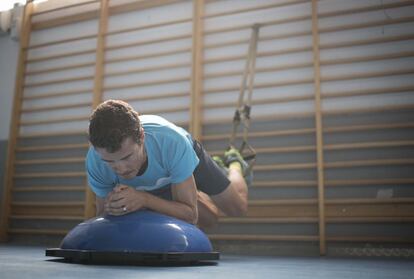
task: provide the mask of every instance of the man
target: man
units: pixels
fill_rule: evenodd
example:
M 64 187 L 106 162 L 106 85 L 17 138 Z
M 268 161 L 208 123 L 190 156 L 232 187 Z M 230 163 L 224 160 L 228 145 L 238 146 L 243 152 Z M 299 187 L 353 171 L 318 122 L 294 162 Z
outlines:
M 89 184 L 96 196 L 97 215 L 107 214 L 116 215 L 121 215 L 145 208 L 186 221 L 204 228 L 215 224 L 220 210 L 226 215 L 235 216 L 245 215 L 247 209 L 247 196 L 248 192 L 243 173 L 247 165 L 235 149 L 228 151 L 225 158 L 229 169 L 225 170 L 218 166 L 206 152 L 200 143 L 192 139 L 190 135 L 183 129 L 158 116 L 152 115 L 139 115 L 129 104 L 118 100 L 108 100 L 99 105 L 91 115 L 89 129 L 89 140 L 91 144 L 86 159 L 86 167 Z

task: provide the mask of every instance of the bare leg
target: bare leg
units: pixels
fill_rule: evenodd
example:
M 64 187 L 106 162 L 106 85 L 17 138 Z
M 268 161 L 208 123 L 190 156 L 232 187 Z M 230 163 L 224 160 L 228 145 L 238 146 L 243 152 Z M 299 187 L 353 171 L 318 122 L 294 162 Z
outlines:
M 209 196 L 203 192 L 199 191 L 198 192 L 198 221 L 197 226 L 203 229 L 209 228 L 214 226 L 217 225 L 219 214 L 219 210 Z
M 211 196 L 211 198 L 220 210 L 222 210 L 226 215 L 231 216 L 242 216 L 247 213 L 248 201 L 248 189 L 244 178 L 242 174 L 240 165 L 238 162 L 230 163 L 228 177 L 230 181 L 230 185 L 221 194 Z

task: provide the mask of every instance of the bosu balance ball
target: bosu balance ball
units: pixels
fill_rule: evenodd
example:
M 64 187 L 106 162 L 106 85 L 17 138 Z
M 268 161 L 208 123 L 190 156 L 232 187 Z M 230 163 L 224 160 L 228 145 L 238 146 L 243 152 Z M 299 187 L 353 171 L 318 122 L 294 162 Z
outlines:
M 109 215 L 91 219 L 79 224 L 69 232 L 61 242 L 60 248 L 54 248 L 46 249 L 46 256 L 59 257 L 71 262 L 88 263 L 122 263 L 126 264 L 141 263 L 162 263 L 214 261 L 219 259 L 219 252 L 213 252 L 211 244 L 207 236 L 195 226 L 178 219 L 147 210 L 141 210 L 120 216 L 113 216 Z

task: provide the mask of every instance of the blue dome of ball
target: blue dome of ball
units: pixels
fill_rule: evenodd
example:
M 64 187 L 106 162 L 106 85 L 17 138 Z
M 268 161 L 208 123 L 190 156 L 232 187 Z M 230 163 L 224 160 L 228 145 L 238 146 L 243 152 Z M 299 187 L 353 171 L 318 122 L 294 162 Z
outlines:
M 158 253 L 170 253 L 175 252 L 182 253 L 193 252 L 197 253 L 212 252 L 212 246 L 207 236 L 199 229 L 195 226 L 180 220 L 151 211 L 147 210 L 142 210 L 119 216 L 113 216 L 109 215 L 102 217 L 97 217 L 79 224 L 68 233 L 61 243 L 61 249 L 68 250 L 83 250 L 100 251 L 123 252 Z

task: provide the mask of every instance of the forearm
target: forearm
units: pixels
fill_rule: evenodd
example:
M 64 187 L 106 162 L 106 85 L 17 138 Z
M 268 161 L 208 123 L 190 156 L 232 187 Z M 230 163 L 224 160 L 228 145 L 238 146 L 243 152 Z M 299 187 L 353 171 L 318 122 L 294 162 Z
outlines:
M 166 200 L 160 198 L 147 192 L 142 192 L 145 196 L 145 207 L 154 211 L 167 215 L 180 219 L 192 224 L 196 224 L 198 220 L 198 215 L 197 206 L 191 206 L 182 202 Z
M 96 198 L 96 202 L 95 200 L 96 206 L 96 216 L 100 216 L 104 215 L 105 212 L 104 207 L 104 199 L 97 197 Z

